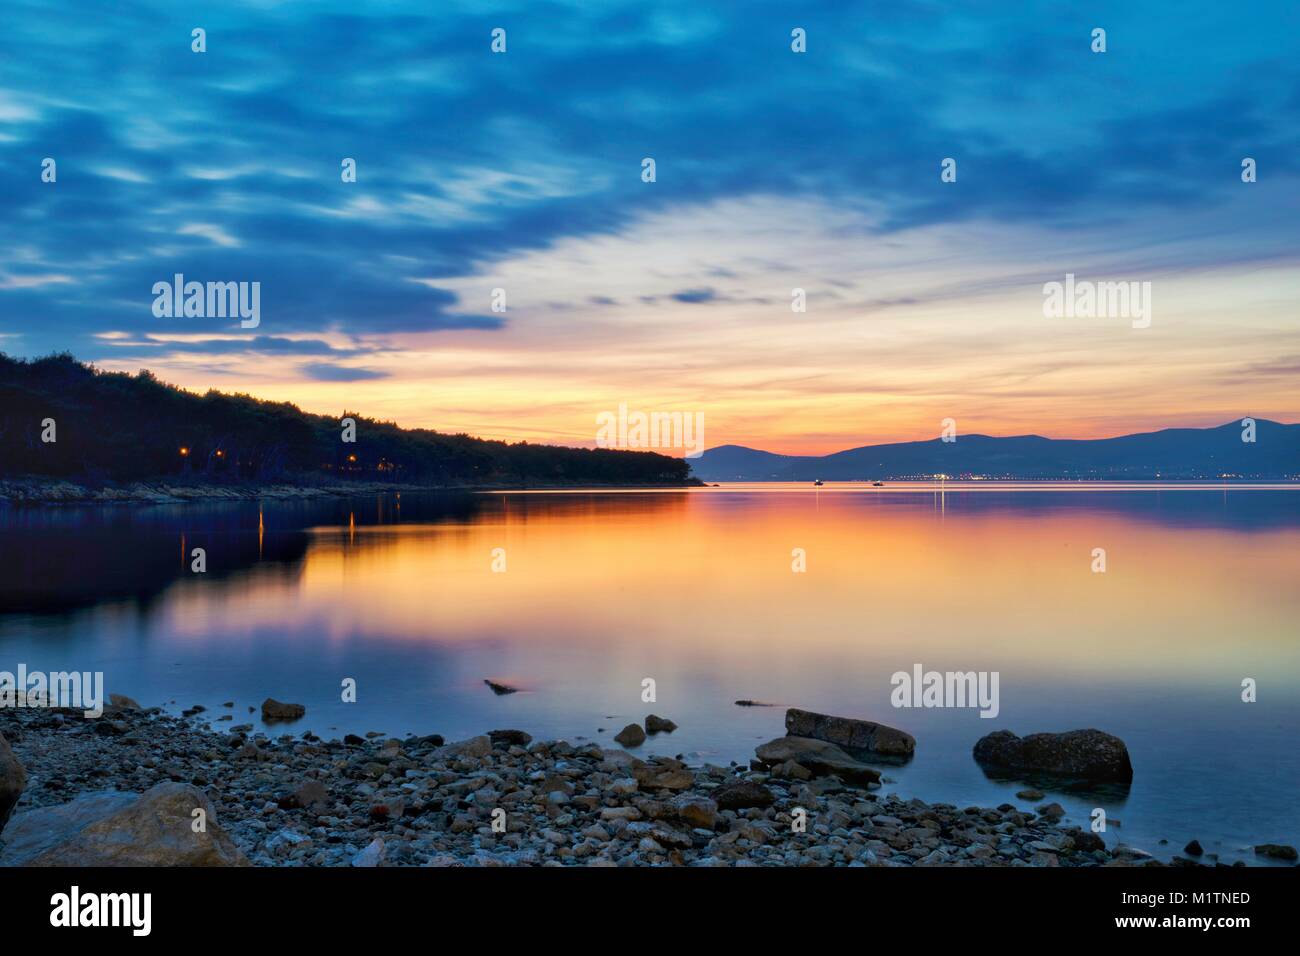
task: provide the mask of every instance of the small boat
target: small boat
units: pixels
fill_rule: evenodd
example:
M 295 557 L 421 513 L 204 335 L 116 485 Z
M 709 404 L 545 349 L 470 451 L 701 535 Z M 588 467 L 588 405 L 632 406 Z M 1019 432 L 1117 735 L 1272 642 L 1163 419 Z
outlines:
M 884 483 L 880 481 L 875 481 L 872 483 L 873 487 L 883 487 Z
M 823 486 L 824 484 L 823 480 L 818 479 L 813 482 L 814 486 Z

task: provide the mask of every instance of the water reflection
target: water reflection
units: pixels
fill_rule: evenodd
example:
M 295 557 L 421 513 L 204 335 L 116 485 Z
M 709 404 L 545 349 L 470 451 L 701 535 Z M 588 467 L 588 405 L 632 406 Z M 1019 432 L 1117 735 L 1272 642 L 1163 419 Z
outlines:
M 665 492 L 373 496 L 356 500 L 0 511 L 0 657 L 39 669 L 105 670 L 108 687 L 146 702 L 218 705 L 235 698 L 240 719 L 266 695 L 308 705 L 296 731 L 472 734 L 513 725 L 537 735 L 602 740 L 653 710 L 681 726 L 641 749 L 716 761 L 747 760 L 757 743 L 781 734 L 786 705 L 873 719 L 906 729 L 919 740 L 913 762 L 883 770 L 903 793 L 958 803 L 1002 803 L 1026 784 L 984 774 L 970 755 L 975 739 L 1002 726 L 1023 733 L 1097 726 L 1128 741 L 1137 775 L 1129 793 L 1056 791 L 1078 823 L 1097 805 L 1123 818 L 1123 838 L 1157 852 L 1162 837 L 1178 847 L 1194 836 L 1229 859 L 1250 841 L 1297 842 L 1300 760 L 1293 743 L 1300 721 L 1300 656 L 1295 639 L 1300 498 L 1294 490 L 964 488 L 905 489 L 731 487 Z M 892 708 L 890 674 L 919 665 L 935 670 L 998 671 L 1002 712 L 990 721 L 969 710 Z M 207 574 L 192 574 L 186 557 L 195 546 L 207 549 Z M 1260 703 L 1240 703 L 1242 677 L 1260 680 Z M 357 679 L 358 703 L 340 702 L 342 679 Z M 1092 551 L 1107 550 L 1107 573 L 1092 573 Z M 489 678 L 521 689 L 500 697 L 482 682 Z M 656 702 L 640 700 L 644 679 L 656 680 Z M 805 553 L 807 572 L 792 572 L 793 550 Z M 776 707 L 737 707 L 744 698 Z

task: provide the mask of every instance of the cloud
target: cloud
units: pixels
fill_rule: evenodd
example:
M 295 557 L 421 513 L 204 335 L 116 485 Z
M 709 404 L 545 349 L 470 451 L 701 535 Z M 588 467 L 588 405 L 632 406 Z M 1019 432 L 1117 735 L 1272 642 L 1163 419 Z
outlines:
M 499 390 L 540 369 L 519 393 L 590 385 L 610 365 L 649 383 L 653 367 L 689 369 L 723 399 L 786 374 L 852 402 L 864 386 L 836 363 L 898 354 L 913 364 L 888 370 L 896 394 L 960 396 L 962 383 L 937 380 L 944 368 L 983 389 L 1016 339 L 1015 323 L 1035 311 L 1042 281 L 1070 272 L 1133 278 L 1294 261 L 1300 154 L 1300 59 L 1283 0 L 1236 9 L 1163 0 L 1106 10 L 1111 52 L 1094 56 L 1076 12 L 1057 2 L 827 5 L 801 11 L 809 53 L 791 53 L 789 4 L 759 0 L 737 9 L 622 1 L 515 4 L 488 15 L 467 1 L 432 17 L 423 1 L 226 4 L 207 13 L 208 53 L 189 52 L 189 26 L 166 0 L 142 0 L 104 19 L 89 0 L 49 6 L 21 0 L 6 6 L 6 57 L 0 59 L 0 263 L 0 336 L 27 355 L 68 348 L 84 358 L 200 368 L 189 356 L 231 356 L 220 371 L 277 369 L 291 387 L 390 368 L 359 356 L 402 352 L 413 367 L 392 363 L 391 384 L 410 376 L 446 383 L 462 369 L 497 369 Z M 153 318 L 151 286 L 179 272 L 196 281 L 259 281 L 263 323 L 252 335 L 230 320 Z M 1171 367 L 1202 370 L 1215 327 L 1206 321 L 1160 346 Z M 1220 323 L 1242 322 L 1240 286 L 1225 285 L 1202 296 Z M 1113 340 L 1091 341 L 1073 368 L 1111 367 Z M 810 312 L 795 331 L 786 329 L 792 287 L 806 288 Z M 994 343 L 979 375 L 970 374 L 967 338 Z M 509 54 L 493 56 L 486 40 L 494 25 L 509 29 Z M 484 422 L 517 420 L 530 406 L 484 408 Z M 1233 351 L 1234 368 L 1268 360 L 1260 346 Z M 1261 181 L 1240 183 L 1239 161 L 1256 157 Z M 490 312 L 495 286 L 508 289 L 509 312 Z M 57 159 L 57 183 L 40 181 L 41 158 Z M 957 159 L 958 182 L 939 182 L 944 157 Z M 656 158 L 658 182 L 640 181 L 643 157 Z M 458 409 L 482 408 L 484 396 L 460 393 Z M 341 181 L 342 159 L 356 160 L 357 182 Z M 1058 334 L 1047 351 L 1076 347 Z
M 688 304 L 699 304 L 714 301 L 717 297 L 717 291 L 711 288 L 686 289 L 675 293 L 670 296 L 675 301 Z
M 327 382 L 350 382 L 380 379 L 389 377 L 390 373 L 381 371 L 357 367 L 349 367 L 317 363 L 300 365 L 298 369 L 308 377 L 316 381 Z
M 171 7 L 152 0 L 108 22 L 86 15 L 97 8 L 82 0 L 55 15 L 21 3 L 7 15 L 11 55 L 0 66 L 0 114 L 13 147 L 0 157 L 0 176 L 19 185 L 0 198 L 6 229 L 0 257 L 20 244 L 36 251 L 43 274 L 76 276 L 85 292 L 72 297 L 55 288 L 0 304 L 7 316 L 23 309 L 30 347 L 96 348 L 93 333 L 148 314 L 103 304 L 132 302 L 145 279 L 185 271 L 207 279 L 260 279 L 282 333 L 344 327 L 360 335 L 504 328 L 504 321 L 437 292 L 410 289 L 412 278 L 472 276 L 485 262 L 547 248 L 565 238 L 614 234 L 638 216 L 757 195 L 781 195 L 858 207 L 868 198 L 880 207 L 873 228 L 885 232 L 982 219 L 1070 229 L 1082 219 L 1129 218 L 1149 208 L 1225 202 L 1241 191 L 1234 172 L 1239 153 L 1258 155 L 1269 178 L 1296 174 L 1297 124 L 1278 121 L 1300 88 L 1296 69 L 1256 26 L 1270 11 L 1243 20 L 1226 11 L 1171 16 L 1113 11 L 1113 53 L 1090 55 L 1073 13 L 1043 1 L 1013 15 L 973 6 L 938 14 L 929 7 L 823 10 L 808 18 L 809 53 L 791 54 L 785 6 L 761 2 L 731 14 L 681 6 L 542 4 L 502 12 L 513 40 L 505 57 L 488 53 L 487 24 L 472 8 L 434 18 L 415 0 L 370 11 L 336 0 L 304 9 L 247 4 L 212 13 L 206 54 L 193 54 L 170 34 Z M 1170 34 L 1213 60 L 1215 69 L 1127 49 L 1168 50 Z M 60 163 L 57 184 L 41 184 L 31 158 L 49 155 Z M 959 159 L 959 183 L 939 184 L 938 163 L 946 155 Z M 659 182 L 640 183 L 640 159 L 656 156 Z M 683 305 L 711 301 L 694 285 L 674 294 Z M 357 160 L 357 183 L 339 180 L 343 157 Z M 155 70 L 122 73 L 122 62 L 153 63 Z M 714 262 L 712 277 L 734 275 L 731 262 Z M 329 84 L 301 83 L 328 67 Z

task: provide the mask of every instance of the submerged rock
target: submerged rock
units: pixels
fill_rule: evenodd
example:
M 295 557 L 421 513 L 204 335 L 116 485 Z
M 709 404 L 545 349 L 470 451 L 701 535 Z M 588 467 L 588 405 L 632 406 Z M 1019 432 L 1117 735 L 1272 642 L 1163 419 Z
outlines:
M 302 718 L 305 714 L 305 705 L 293 703 L 284 703 L 268 697 L 261 705 L 262 720 L 267 721 L 292 720 Z
M 756 750 L 758 760 L 769 767 L 776 767 L 792 761 L 817 775 L 835 775 L 848 782 L 864 784 L 879 783 L 880 773 L 855 759 L 833 743 L 814 739 L 795 736 L 785 736 L 759 746 Z
M 1255 854 L 1266 857 L 1288 861 L 1296 861 L 1298 857 L 1296 848 L 1288 845 L 1270 844 L 1261 844 L 1254 847 Z
M 1040 733 L 1021 738 L 1008 730 L 1000 730 L 981 738 L 974 746 L 973 755 L 978 762 L 1017 771 L 1038 771 L 1066 777 L 1078 777 L 1099 781 L 1130 782 L 1134 775 L 1126 745 L 1119 738 L 1095 729 L 1085 729 L 1058 733 Z
M 893 756 L 910 756 L 915 750 L 915 739 L 904 731 L 871 721 L 826 715 L 790 707 L 786 712 L 785 725 L 788 735 L 826 741 L 847 749 Z
M 26 785 L 27 779 L 25 769 L 11 749 L 3 734 L 0 734 L 0 832 L 3 832 L 13 809 L 21 797 Z
M 184 783 L 164 782 L 139 795 L 112 791 L 86 794 L 68 803 L 29 811 L 15 816 L 7 831 L 0 866 L 247 866 L 250 862 L 217 821 L 214 808 L 204 793 Z M 203 821 L 201 832 L 194 832 L 199 818 Z
M 645 731 L 649 734 L 664 732 L 670 733 L 677 729 L 677 725 L 672 720 L 660 717 L 651 713 L 645 720 Z
M 625 747 L 633 747 L 640 746 L 646 740 L 646 735 L 644 731 L 638 724 L 632 723 L 623 728 L 614 738 L 616 742 Z

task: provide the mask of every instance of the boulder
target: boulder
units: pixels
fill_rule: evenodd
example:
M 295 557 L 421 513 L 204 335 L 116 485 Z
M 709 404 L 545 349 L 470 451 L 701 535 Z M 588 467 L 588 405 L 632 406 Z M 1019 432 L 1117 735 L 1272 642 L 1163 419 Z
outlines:
M 164 782 L 141 794 L 106 791 L 82 795 L 69 803 L 27 811 L 14 817 L 5 835 L 5 849 L 0 855 L 0 866 L 248 866 L 250 862 L 217 821 L 215 811 L 205 793 L 187 784 Z M 195 809 L 205 811 L 204 832 L 194 832 Z
M 792 759 L 784 763 L 771 768 L 772 775 L 778 777 L 799 780 L 809 780 L 813 778 L 814 773 Z
M 766 808 L 774 803 L 775 797 L 772 791 L 764 785 L 746 780 L 740 780 L 724 784 L 712 791 L 710 795 L 720 810 L 736 810 L 750 808 Z
M 1021 738 L 1008 730 L 1001 730 L 985 736 L 975 744 L 973 753 L 977 762 L 1016 771 L 1033 771 L 1097 781 L 1130 782 L 1134 776 L 1126 745 L 1118 738 L 1095 729 L 1085 729 L 1058 733 L 1040 733 Z
M 694 828 L 714 829 L 717 823 L 718 813 L 718 805 L 714 800 L 696 795 L 688 794 L 682 794 L 671 801 L 670 806 L 676 817 Z
M 492 751 L 492 741 L 488 735 L 481 735 L 467 740 L 453 743 L 447 746 L 450 753 L 455 756 L 478 758 L 487 757 Z
M 1275 859 L 1293 862 L 1298 858 L 1297 850 L 1293 846 L 1276 844 L 1261 844 L 1254 847 L 1255 854 Z
M 355 855 L 350 862 L 350 866 L 361 868 L 370 868 L 382 866 L 386 857 L 386 850 L 384 840 L 378 837 Z
M 671 758 L 657 757 L 649 763 L 639 763 L 631 767 L 632 778 L 636 780 L 639 789 L 644 790 L 664 789 L 669 790 L 687 790 L 694 786 L 694 774 L 684 764 Z
M 910 756 L 915 750 L 915 739 L 904 731 L 867 720 L 826 715 L 790 707 L 786 712 L 785 725 L 788 735 L 825 741 L 846 749 L 891 756 Z
M 646 717 L 645 722 L 645 730 L 647 734 L 653 734 L 661 732 L 665 732 L 670 733 L 678 728 L 672 720 L 652 714 Z
M 616 742 L 625 747 L 635 747 L 641 745 L 646 740 L 646 735 L 643 729 L 637 724 L 633 723 L 628 725 L 614 737 Z
M 627 771 L 634 767 L 643 765 L 643 761 L 624 751 L 603 749 L 601 762 L 597 765 L 597 769 L 602 772 L 615 774 Z
M 12 751 L 4 736 L 0 733 L 0 832 L 3 832 L 13 810 L 25 788 L 27 779 L 24 767 Z
M 771 741 L 756 748 L 756 754 L 759 761 L 768 767 L 775 767 L 793 761 L 818 776 L 836 775 L 846 782 L 862 784 L 880 783 L 880 773 L 853 758 L 836 745 L 825 741 L 795 736 L 786 736 Z
M 305 706 L 300 704 L 284 703 L 268 697 L 261 705 L 262 719 L 266 721 L 294 720 L 305 716 Z

